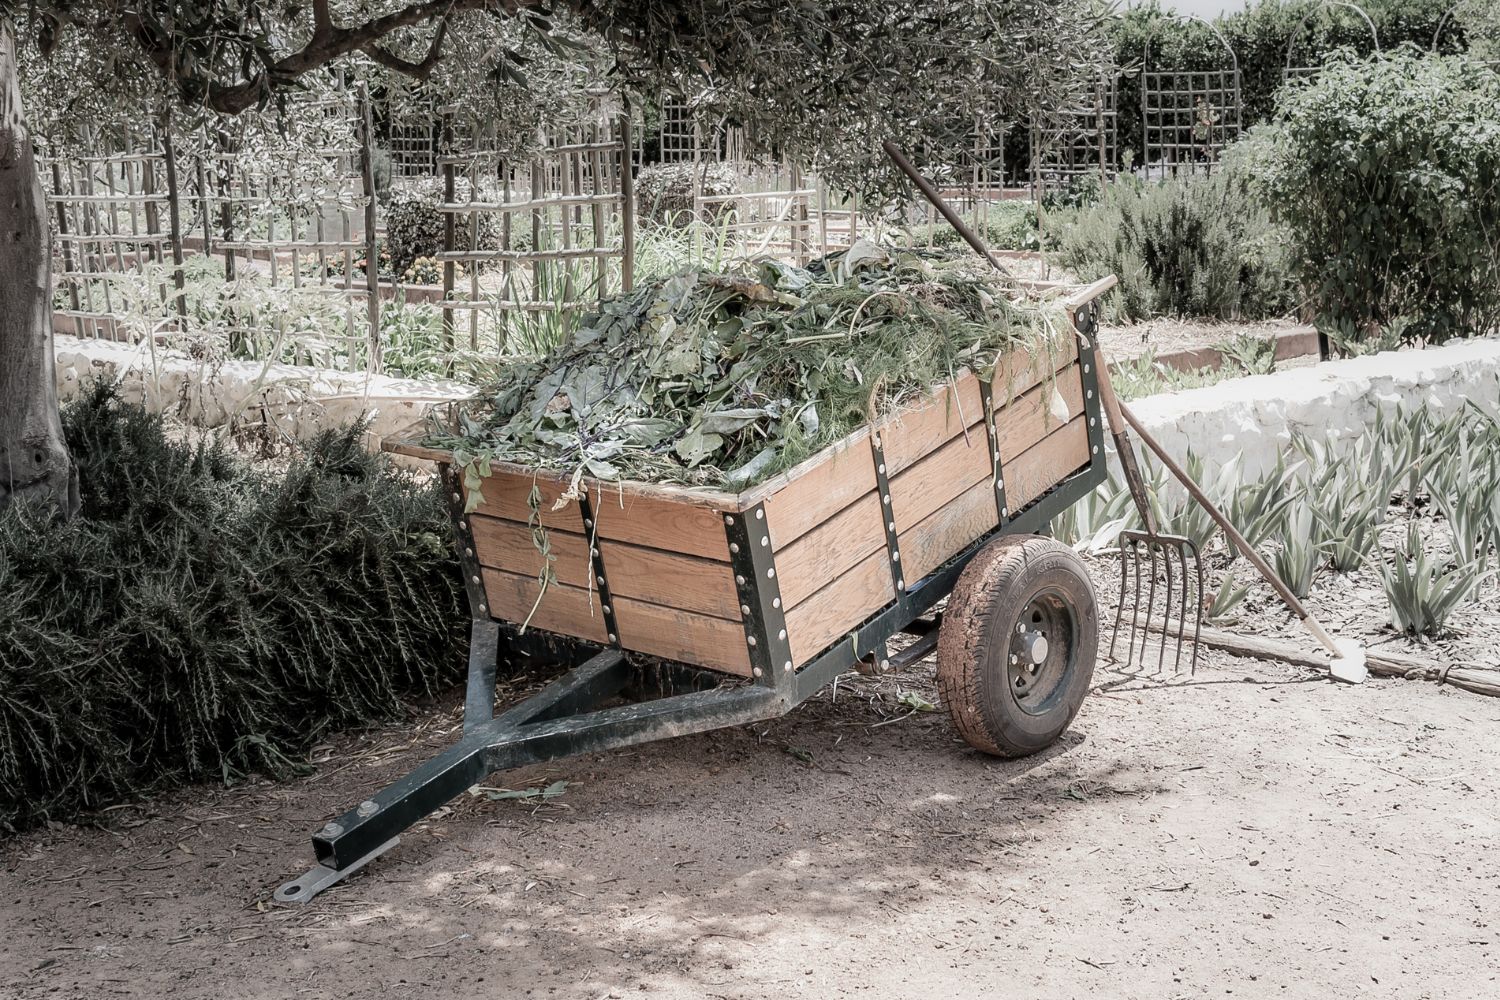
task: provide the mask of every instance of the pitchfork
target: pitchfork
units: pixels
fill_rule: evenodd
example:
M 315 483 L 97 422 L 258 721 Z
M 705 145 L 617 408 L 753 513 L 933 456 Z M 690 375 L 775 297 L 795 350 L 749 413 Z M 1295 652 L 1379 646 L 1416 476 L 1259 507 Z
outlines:
M 1360 684 L 1367 675 L 1363 648 L 1355 640 L 1334 639 L 1188 474 L 1144 428 L 1132 412 L 1116 399 L 1110 381 L 1108 365 L 1096 335 L 1095 312 L 1091 310 L 1080 330 L 1092 352 L 1101 399 L 1128 488 L 1142 519 L 1144 530 L 1121 531 L 1121 588 L 1110 658 L 1122 629 L 1128 580 L 1135 580 L 1131 607 L 1131 632 L 1124 663 L 1132 662 L 1137 628 L 1141 633 L 1141 657 L 1145 661 L 1147 632 L 1158 631 L 1163 635 L 1158 670 L 1164 665 L 1171 624 L 1174 560 L 1181 573 L 1175 669 L 1179 669 L 1189 608 L 1194 616 L 1194 638 L 1189 670 L 1195 670 L 1201 633 L 1203 573 L 1201 555 L 1191 539 L 1159 533 L 1127 429 L 1132 430 L 1224 532 L 1228 539 L 1268 582 L 1316 640 L 1331 654 L 1330 675 L 1337 679 Z M 968 244 L 1002 273 L 1010 277 L 1008 270 L 911 163 L 897 145 L 887 139 L 882 146 L 893 161 Z M 1165 587 L 1167 616 L 1159 623 L 1153 620 L 1159 556 Z M 1142 547 L 1150 561 L 1145 609 L 1140 603 Z M 1190 596 L 1189 580 L 1196 582 L 1196 593 Z M 1189 556 L 1195 568 L 1190 578 L 1187 567 Z

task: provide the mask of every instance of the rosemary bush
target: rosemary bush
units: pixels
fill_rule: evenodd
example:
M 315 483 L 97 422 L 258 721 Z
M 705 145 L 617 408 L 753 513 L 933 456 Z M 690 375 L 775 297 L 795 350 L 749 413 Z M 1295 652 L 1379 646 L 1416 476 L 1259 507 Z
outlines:
M 297 771 L 304 749 L 334 730 L 400 714 L 404 698 L 450 683 L 462 666 L 465 614 L 441 499 L 432 490 L 362 450 L 360 426 L 322 436 L 279 473 L 254 468 L 218 445 L 191 446 L 168 439 L 159 418 L 118 401 L 113 385 L 100 383 L 64 411 L 64 430 L 80 468 L 82 514 L 66 523 L 44 508 L 13 503 L 0 517 L 0 827 L 16 828 L 64 817 L 190 782 L 233 779 L 252 770 L 282 776 Z
M 1105 189 L 1098 203 L 1058 217 L 1061 264 L 1086 282 L 1114 273 L 1121 279 L 1117 310 L 1130 320 L 1166 315 L 1228 319 L 1256 319 L 1284 315 L 1296 306 L 1291 266 L 1280 230 L 1254 198 L 1242 173 L 1227 167 L 1211 176 L 1185 176 L 1154 183 L 1124 178 Z

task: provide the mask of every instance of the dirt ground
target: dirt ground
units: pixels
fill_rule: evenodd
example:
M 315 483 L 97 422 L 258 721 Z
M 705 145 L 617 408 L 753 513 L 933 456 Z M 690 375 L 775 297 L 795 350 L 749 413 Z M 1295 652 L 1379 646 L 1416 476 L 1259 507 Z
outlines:
M 1487 852 L 1500 837 L 1500 769 L 1493 751 L 1500 702 L 1414 681 L 1375 681 L 1350 689 L 1288 667 L 1211 657 L 1194 676 L 1134 678 L 1106 670 L 1072 729 L 1052 751 L 1019 763 L 987 759 L 957 742 L 943 713 L 910 709 L 909 691 L 935 701 L 930 662 L 878 680 L 850 676 L 783 720 L 536 767 L 492 779 L 514 789 L 568 781 L 564 794 L 543 804 L 469 796 L 408 834 L 395 851 L 305 908 L 270 904 L 270 892 L 311 863 L 307 832 L 457 736 L 457 697 L 425 709 L 404 725 L 346 738 L 321 750 L 315 774 L 289 783 L 199 789 L 110 813 L 111 828 L 57 828 L 0 842 L 0 998 L 579 997 L 1349 997 L 1500 997 L 1500 862 Z

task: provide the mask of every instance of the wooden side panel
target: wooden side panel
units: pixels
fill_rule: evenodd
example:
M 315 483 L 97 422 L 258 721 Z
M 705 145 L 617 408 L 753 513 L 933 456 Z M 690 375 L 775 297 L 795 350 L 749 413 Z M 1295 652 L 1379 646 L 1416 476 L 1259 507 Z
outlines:
M 1030 503 L 1068 475 L 1089 463 L 1090 457 L 1086 414 L 1080 415 L 1019 456 L 1005 468 L 1008 499 L 1014 508 L 1018 509 Z
M 884 551 L 885 541 L 879 498 L 873 490 L 785 548 L 775 550 L 775 562 L 782 599 L 787 607 L 794 607 L 836 577 L 852 568 L 872 552 Z
M 1061 371 L 1075 362 L 1078 356 L 1076 338 L 1064 335 L 1060 344 L 1055 345 L 1049 356 L 1042 347 L 1035 352 L 1028 350 L 1013 351 L 999 359 L 994 375 L 994 395 L 998 403 L 1011 399 L 1029 390 L 1041 382 L 1048 371 Z
M 883 546 L 881 550 L 864 559 L 851 570 L 836 578 L 816 593 L 787 612 L 787 631 L 794 661 L 800 666 L 895 597 L 888 561 Z
M 982 427 L 975 427 L 967 437 L 956 437 L 896 477 L 891 483 L 892 505 L 899 530 L 917 523 L 930 515 L 976 483 L 991 477 L 992 463 L 987 435 Z
M 902 554 L 913 582 L 931 572 L 999 523 L 991 482 L 986 477 L 900 535 Z M 1081 413 L 1066 425 L 1055 426 L 1052 433 L 1005 465 L 1008 502 L 1018 511 L 1066 477 L 1086 465 L 1089 459 L 1086 419 Z
M 736 621 L 741 620 L 730 564 L 602 539 L 599 544 L 613 594 Z M 503 572 L 536 578 L 544 559 L 534 543 L 530 528 L 521 522 L 476 515 L 470 519 L 480 564 Z M 592 568 L 586 536 L 555 529 L 547 531 L 548 546 L 554 558 L 553 571 L 558 583 L 588 590 Z
M 910 575 L 908 586 L 912 585 L 977 539 L 997 526 L 998 516 L 994 490 L 986 478 L 974 485 L 952 501 L 900 535 L 901 549 L 906 570 Z
M 985 436 L 980 422 L 983 412 L 979 381 L 972 373 L 964 372 L 957 380 L 955 385 L 944 387 L 927 406 L 894 415 L 881 423 L 879 429 L 889 477 L 893 477 L 968 428 L 979 427 L 980 437 Z
M 541 604 L 537 604 L 539 585 L 535 577 L 486 568 L 482 571 L 485 590 L 492 614 L 498 618 L 517 623 L 525 622 L 530 614 L 530 625 L 546 630 L 602 643 L 608 641 L 597 597 L 580 588 L 558 583 L 549 586 Z
M 1080 371 L 1076 366 L 1057 376 L 1055 383 L 1039 386 L 1006 406 L 997 409 L 996 426 L 1002 461 L 1002 470 L 1016 457 L 1083 412 L 1083 391 Z M 1060 415 L 1053 410 L 1059 401 L 1064 412 Z

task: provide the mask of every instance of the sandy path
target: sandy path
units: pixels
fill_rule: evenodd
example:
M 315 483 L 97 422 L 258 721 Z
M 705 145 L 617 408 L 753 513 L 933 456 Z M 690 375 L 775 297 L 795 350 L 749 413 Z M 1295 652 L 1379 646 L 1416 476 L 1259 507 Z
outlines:
M 773 997 L 1500 997 L 1500 863 L 1489 849 L 1500 836 L 1499 702 L 1415 682 L 1379 681 L 1351 690 L 1270 665 L 1219 660 L 1190 679 L 1097 691 L 1061 745 L 1029 762 L 993 762 L 957 743 L 940 713 L 898 717 L 897 688 L 933 694 L 927 664 L 878 682 L 854 679 L 776 722 L 511 773 L 512 788 L 566 778 L 568 792 L 547 806 L 469 799 L 407 837 L 395 854 L 306 909 L 266 905 L 270 890 L 307 865 L 306 831 L 453 736 L 457 706 L 445 702 L 404 726 L 343 741 L 313 777 L 281 785 L 197 790 L 116 814 L 122 829 L 52 829 L 0 844 L 0 997 Z

